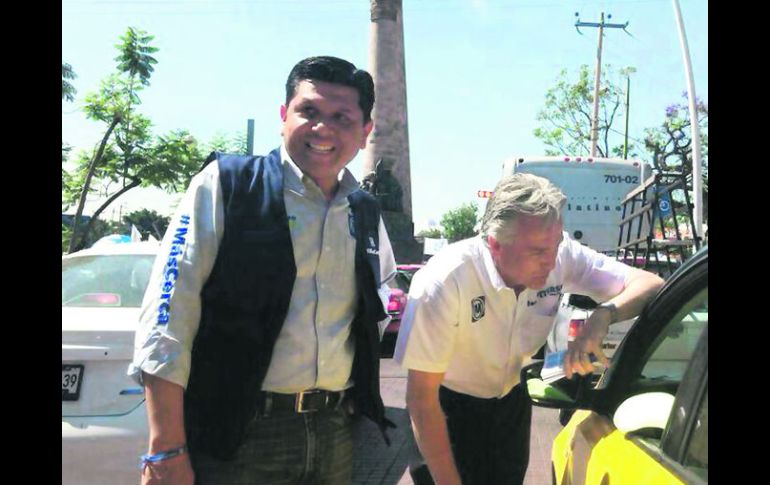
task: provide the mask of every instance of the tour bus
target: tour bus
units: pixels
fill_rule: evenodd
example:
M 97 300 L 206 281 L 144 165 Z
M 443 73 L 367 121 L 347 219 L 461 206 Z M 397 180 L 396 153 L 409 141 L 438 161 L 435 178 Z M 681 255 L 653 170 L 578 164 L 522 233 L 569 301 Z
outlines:
M 519 172 L 537 175 L 548 179 L 562 190 L 568 199 L 563 215 L 565 231 L 574 239 L 598 251 L 613 254 L 618 244 L 622 201 L 630 191 L 640 185 L 644 177 L 642 161 L 612 158 L 578 157 L 570 156 L 542 156 L 538 157 L 516 157 L 506 160 L 503 164 L 503 176 Z

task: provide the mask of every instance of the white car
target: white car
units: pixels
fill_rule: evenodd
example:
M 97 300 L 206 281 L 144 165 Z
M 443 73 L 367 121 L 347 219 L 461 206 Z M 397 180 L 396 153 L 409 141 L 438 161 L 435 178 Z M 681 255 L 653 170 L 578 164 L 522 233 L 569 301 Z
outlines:
M 136 484 L 140 481 L 139 456 L 147 452 L 148 434 L 143 388 L 127 376 L 127 368 L 133 356 L 134 336 L 142 300 L 159 246 L 157 242 L 102 244 L 62 257 L 62 484 Z

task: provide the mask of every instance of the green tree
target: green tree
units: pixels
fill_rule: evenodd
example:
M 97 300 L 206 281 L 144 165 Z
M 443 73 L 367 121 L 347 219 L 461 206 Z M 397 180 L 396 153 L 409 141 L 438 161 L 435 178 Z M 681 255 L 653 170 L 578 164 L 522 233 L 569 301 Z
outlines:
M 432 228 L 428 229 L 425 229 L 420 231 L 417 235 L 418 237 L 433 238 L 442 238 L 442 234 L 440 229 L 438 228 Z
M 88 118 L 106 123 L 108 127 L 94 155 L 90 161 L 79 199 L 75 217 L 69 251 L 82 246 L 80 239 L 79 223 L 93 174 L 103 161 L 103 156 L 114 130 L 123 122 L 123 144 L 126 166 L 130 164 L 133 147 L 125 148 L 137 139 L 130 136 L 132 132 L 130 123 L 132 106 L 139 103 L 138 91 L 144 86 L 149 85 L 149 77 L 154 69 L 152 65 L 157 62 L 150 54 L 158 50 L 147 44 L 153 39 L 142 31 L 129 27 L 126 33 L 121 39 L 124 43 L 117 45 L 120 55 L 114 59 L 118 61 L 117 73 L 109 77 L 102 84 L 100 91 L 87 96 L 85 111 Z M 139 85 L 135 85 L 138 77 Z
M 65 167 L 65 164 L 69 157 L 72 147 L 66 144 L 62 140 L 62 212 L 68 209 L 73 202 L 74 185 L 73 181 L 73 177 Z
M 117 143 L 108 145 L 102 157 L 102 165 L 93 172 L 97 182 L 91 190 L 106 198 L 93 214 L 91 221 L 98 217 L 105 209 L 126 192 L 136 187 L 157 187 L 169 193 L 181 192 L 189 183 L 191 178 L 199 169 L 203 156 L 194 138 L 186 130 L 176 130 L 167 134 L 151 137 L 148 133 L 143 136 L 143 142 L 135 149 L 127 172 L 123 172 L 123 152 Z M 83 152 L 79 161 L 79 171 L 81 175 L 87 171 L 89 164 L 89 156 Z M 134 129 L 138 130 L 145 123 L 140 123 L 140 116 L 135 116 Z M 80 244 L 75 246 L 79 249 L 85 246 Z M 85 232 L 91 230 L 88 225 Z
M 206 145 L 206 149 L 204 150 L 207 154 L 213 151 L 236 154 L 247 154 L 247 135 L 244 133 L 237 133 L 229 135 L 217 132 L 212 138 L 210 142 Z
M 77 77 L 72 68 L 70 64 L 66 63 L 62 63 L 62 100 L 73 102 L 75 98 L 76 90 L 72 84 L 67 81 L 69 80 L 73 80 Z
M 150 55 L 158 51 L 158 49 L 149 45 L 154 38 L 141 30 L 129 27 L 125 35 L 120 38 L 123 42 L 115 45 L 120 54 L 114 60 L 118 61 L 118 70 L 128 76 L 127 100 L 128 104 L 125 114 L 125 121 L 122 125 L 123 130 L 118 130 L 117 137 L 119 143 L 124 154 L 124 180 L 129 165 L 136 162 L 132 158 L 134 147 L 133 140 L 141 139 L 142 131 L 138 132 L 136 139 L 131 129 L 132 103 L 140 103 L 138 96 L 133 96 L 140 88 L 134 84 L 138 81 L 143 86 L 149 86 L 149 79 L 154 69 L 153 65 L 158 61 Z
M 546 155 L 589 155 L 591 146 L 591 131 L 593 115 L 594 91 L 594 75 L 587 65 L 581 65 L 578 74 L 578 80 L 574 83 L 567 79 L 567 70 L 562 70 L 555 86 L 547 90 L 545 105 L 535 118 L 542 124 L 534 130 L 534 135 L 547 146 Z M 624 112 L 625 94 L 620 81 L 613 81 L 622 76 L 624 80 L 635 68 L 628 67 L 616 72 L 607 64 L 602 70 L 599 93 L 599 114 L 597 152 L 598 157 L 623 156 L 623 132 L 611 128 Z M 610 134 L 620 135 L 619 143 L 612 144 L 616 137 Z M 629 143 L 629 154 L 634 147 Z
M 107 128 L 93 155 L 81 153 L 74 178 L 77 182 L 77 208 L 68 252 L 84 247 L 86 243 L 84 235 L 91 231 L 100 213 L 115 200 L 128 190 L 140 186 L 155 186 L 168 190 L 178 190 L 178 186 L 187 182 L 196 169 L 200 155 L 196 145 L 187 132 L 177 131 L 163 137 L 153 138 L 150 132 L 150 120 L 136 112 L 136 106 L 141 103 L 138 93 L 146 86 L 157 62 L 151 55 L 158 49 L 149 45 L 153 38 L 140 30 L 130 27 L 117 46 L 119 51 L 117 71 L 102 82 L 99 91 L 87 95 L 84 110 L 88 118 L 106 124 Z M 92 216 L 86 229 L 81 231 L 80 222 L 87 195 L 94 192 L 91 181 L 96 177 L 98 190 L 109 197 Z M 122 183 L 122 188 L 109 192 L 114 183 Z M 66 196 L 68 202 L 71 198 L 72 186 Z
M 459 208 L 451 210 L 442 216 L 440 223 L 443 228 L 443 234 L 451 243 L 460 240 L 471 237 L 479 233 L 474 230 L 478 221 L 478 206 L 476 202 L 471 202 L 460 206 Z
M 135 226 L 142 235 L 143 239 L 152 234 L 157 240 L 161 240 L 167 229 L 170 222 L 170 217 L 161 215 L 154 210 L 140 209 L 123 216 L 119 228 L 121 234 L 129 234 L 131 230 L 131 225 Z
M 649 128 L 645 130 L 645 148 L 651 156 L 654 169 L 660 172 L 672 172 L 683 173 L 691 179 L 692 173 L 692 148 L 691 121 L 688 101 L 670 105 L 666 108 L 664 120 L 660 126 L 655 128 Z M 708 105 L 696 98 L 696 110 L 700 132 L 703 191 L 703 208 L 704 220 L 708 221 Z M 683 93 L 683 97 L 687 100 L 687 93 Z
M 77 78 L 71 66 L 66 63 L 62 63 L 62 99 L 71 102 L 75 99 L 76 90 L 72 84 L 67 81 Z M 63 190 L 69 190 L 71 182 L 70 178 L 64 167 L 72 147 L 66 144 L 62 140 L 62 184 Z
M 88 233 L 84 235 L 84 246 L 90 246 L 103 237 L 112 234 L 120 232 L 115 223 L 98 219 L 92 223 L 92 228 Z M 66 253 L 68 250 L 72 233 L 72 226 L 62 223 L 62 254 Z
M 67 224 L 62 223 L 61 227 L 62 231 L 62 254 L 65 254 L 68 249 L 71 236 L 72 232 L 70 226 L 66 225 Z

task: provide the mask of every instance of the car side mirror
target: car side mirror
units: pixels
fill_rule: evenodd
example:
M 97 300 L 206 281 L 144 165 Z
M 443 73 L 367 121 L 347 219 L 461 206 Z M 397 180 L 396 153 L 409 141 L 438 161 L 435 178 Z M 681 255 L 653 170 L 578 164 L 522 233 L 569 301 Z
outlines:
M 520 376 L 520 382 L 523 386 L 533 404 L 540 407 L 567 409 L 572 409 L 577 408 L 577 397 L 579 389 L 579 385 L 577 381 L 571 381 L 567 379 L 561 379 L 557 381 L 549 383 L 544 382 L 541 377 L 540 372 L 543 366 L 543 361 L 538 361 L 522 368 Z
M 659 437 L 666 426 L 676 398 L 671 394 L 663 392 L 649 392 L 630 397 L 620 404 L 613 417 L 613 423 L 618 430 L 624 433 L 630 433 L 634 432 L 647 435 L 653 435 Z

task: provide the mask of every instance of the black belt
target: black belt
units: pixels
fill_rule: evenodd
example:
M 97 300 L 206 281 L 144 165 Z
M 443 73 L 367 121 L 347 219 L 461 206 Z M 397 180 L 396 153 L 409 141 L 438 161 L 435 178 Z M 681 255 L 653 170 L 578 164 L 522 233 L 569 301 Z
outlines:
M 273 412 L 288 411 L 299 413 L 306 413 L 337 408 L 341 402 L 344 395 L 344 391 L 335 392 L 322 390 L 309 390 L 294 394 L 287 394 L 264 391 L 261 392 L 261 413 L 266 416 Z

